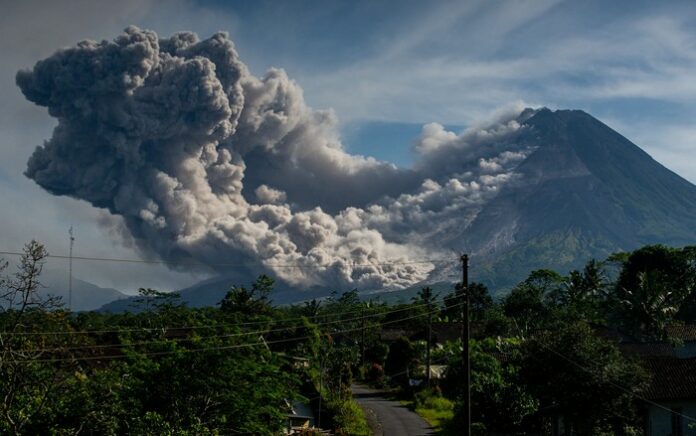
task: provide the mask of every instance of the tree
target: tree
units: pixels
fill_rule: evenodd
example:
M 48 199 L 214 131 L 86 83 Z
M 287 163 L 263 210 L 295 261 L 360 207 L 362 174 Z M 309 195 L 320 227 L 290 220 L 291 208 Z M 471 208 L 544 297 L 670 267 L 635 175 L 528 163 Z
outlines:
M 412 298 L 412 300 L 415 304 L 422 305 L 426 307 L 430 307 L 434 300 L 434 296 L 432 288 L 426 286 L 421 289 L 417 294 L 417 295 Z
M 518 362 L 520 379 L 526 390 L 541 402 L 537 420 L 544 421 L 553 416 L 562 416 L 569 434 L 625 434 L 626 428 L 638 425 L 636 401 L 646 383 L 646 374 L 638 364 L 624 357 L 612 343 L 596 336 L 586 323 L 577 322 L 553 331 L 544 331 L 523 342 Z
M 665 339 L 666 327 L 671 324 L 678 311 L 682 298 L 668 287 L 668 282 L 662 274 L 654 270 L 650 270 L 637 273 L 637 281 L 631 289 L 622 289 L 622 298 L 618 303 L 623 313 L 624 324 L 638 337 L 652 338 L 657 337 Z
M 266 275 L 260 275 L 252 284 L 250 290 L 243 286 L 233 286 L 220 303 L 219 303 L 223 312 L 234 313 L 244 313 L 249 315 L 269 313 L 270 309 L 270 301 L 269 297 L 273 290 L 274 280 L 270 277 Z
M 613 257 L 620 260 L 622 268 L 611 298 L 618 317 L 618 322 L 638 337 L 665 337 L 664 327 L 671 323 L 680 312 L 682 319 L 689 319 L 691 303 L 694 299 L 693 293 L 696 288 L 696 271 L 694 264 L 693 248 L 673 249 L 658 244 L 641 248 L 631 253 Z
M 282 362 L 278 356 L 262 347 L 257 347 L 251 350 L 210 349 L 205 352 L 186 352 L 182 350 L 155 360 L 133 352 L 129 357 L 127 372 L 128 376 L 122 389 L 123 398 L 136 408 L 128 413 L 132 416 L 142 416 L 149 412 L 159 415 L 161 420 L 177 429 L 191 429 L 203 423 L 209 428 L 223 434 L 238 432 L 246 434 L 278 434 L 285 424 L 286 405 L 285 400 L 295 399 L 298 381 L 295 375 L 281 369 Z M 199 340 L 195 348 L 211 348 L 215 346 L 223 346 L 218 339 Z M 180 346 L 168 343 L 170 349 L 177 350 Z
M 385 370 L 387 374 L 401 380 L 406 380 L 409 372 L 418 364 L 418 354 L 413 345 L 407 338 L 402 337 L 390 344 L 390 345 L 385 364 Z
M 313 320 L 319 315 L 321 308 L 321 302 L 316 300 L 315 298 L 310 301 L 306 301 L 301 308 L 300 313 L 304 316 L 306 316 Z
M 650 245 L 638 249 L 624 257 L 620 274 L 617 283 L 617 289 L 633 289 L 640 283 L 639 273 L 652 270 L 661 273 L 664 279 L 675 292 L 686 294 L 693 289 L 693 261 L 690 254 L 694 248 L 677 249 L 666 247 L 662 245 Z
M 681 283 L 679 286 L 683 287 L 687 295 L 684 300 L 677 315 L 678 320 L 688 323 L 696 323 L 696 246 L 688 246 L 680 249 L 680 256 L 685 265 L 685 271 L 680 278 Z
M 532 272 L 526 280 L 517 285 L 503 301 L 503 308 L 505 315 L 512 318 L 517 324 L 518 328 L 526 330 L 532 327 L 538 327 L 548 320 L 551 311 L 549 306 L 555 304 L 556 297 L 560 292 L 563 282 L 563 277 L 551 270 L 537 270 Z
M 65 312 L 46 315 L 45 310 L 61 308 L 60 299 L 41 296 L 38 291 L 42 286 L 39 280 L 48 253 L 40 243 L 33 240 L 24 246 L 17 271 L 12 275 L 6 275 L 0 281 L 0 433 L 22 434 L 35 418 L 45 412 L 65 381 L 64 374 L 56 365 L 47 364 L 41 361 L 47 353 L 46 348 L 59 348 L 64 346 L 65 337 L 61 335 L 31 335 L 32 331 L 48 329 L 58 326 L 58 330 L 67 328 Z M 8 262 L 0 264 L 0 272 L 7 268 Z
M 25 315 L 29 312 L 57 308 L 61 306 L 60 299 L 52 296 L 41 296 L 38 291 L 44 286 L 40 283 L 40 276 L 48 254 L 44 246 L 33 240 L 24 246 L 17 272 L 11 276 L 5 276 L 0 279 L 0 310 L 11 321 L 5 328 L 13 332 L 20 327 Z M 0 261 L 0 273 L 7 269 L 10 263 Z
M 495 433 L 502 434 L 523 434 L 523 426 L 525 419 L 537 411 L 538 401 L 522 387 L 519 381 L 519 366 L 511 362 L 509 356 L 518 353 L 518 345 L 512 340 L 497 342 L 491 338 L 480 341 L 472 340 L 470 344 L 472 404 L 472 421 L 479 430 L 483 430 L 487 434 Z M 443 393 L 451 398 L 457 399 L 454 418 L 450 426 L 454 429 L 460 429 L 465 425 L 463 409 L 466 405 L 462 388 L 464 374 L 462 370 L 461 352 L 453 354 L 449 362 L 443 385 Z M 461 350 L 461 341 L 458 346 Z
M 139 297 L 133 300 L 138 305 L 143 305 L 145 308 L 145 312 L 149 312 L 152 310 L 159 312 L 170 310 L 177 307 L 179 307 L 183 304 L 180 302 L 181 296 L 178 292 L 166 292 L 160 291 L 150 288 L 139 288 L 138 293 Z
M 494 301 L 490 294 L 488 289 L 483 283 L 473 282 L 468 285 L 467 289 L 469 293 L 469 304 L 470 316 L 472 321 L 482 321 L 486 316 L 486 312 L 494 306 Z M 461 308 L 459 305 L 462 301 L 462 289 L 459 283 L 454 292 L 447 295 L 444 299 L 445 308 L 442 310 L 442 314 L 452 321 L 457 321 L 461 322 Z
M 607 290 L 609 283 L 602 264 L 593 259 L 585 265 L 582 271 L 575 270 L 571 271 L 561 287 L 557 296 L 555 296 L 555 301 L 557 305 L 578 315 L 581 319 L 594 322 L 601 322 L 606 314 L 606 306 Z

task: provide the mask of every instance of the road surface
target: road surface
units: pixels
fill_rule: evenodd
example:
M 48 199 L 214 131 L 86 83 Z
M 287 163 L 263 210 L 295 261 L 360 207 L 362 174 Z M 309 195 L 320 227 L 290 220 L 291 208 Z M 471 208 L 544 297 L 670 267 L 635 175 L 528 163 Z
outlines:
M 352 385 L 353 396 L 359 404 L 365 411 L 368 422 L 375 436 L 417 436 L 430 435 L 434 434 L 431 427 L 418 415 L 396 401 L 389 400 L 384 397 L 380 391 L 369 388 L 363 385 Z

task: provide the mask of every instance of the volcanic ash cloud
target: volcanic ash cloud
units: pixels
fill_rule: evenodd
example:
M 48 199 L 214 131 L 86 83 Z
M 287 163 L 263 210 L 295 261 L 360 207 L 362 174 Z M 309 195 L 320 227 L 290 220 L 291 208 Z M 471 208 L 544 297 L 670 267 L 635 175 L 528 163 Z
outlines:
M 400 169 L 388 163 L 346 153 L 340 144 L 333 112 L 312 110 L 305 104 L 300 87 L 280 69 L 271 69 L 262 79 L 251 75 L 237 54 L 233 44 L 223 32 L 201 41 L 194 33 L 180 33 L 162 40 L 154 32 L 131 27 L 112 41 L 83 41 L 38 62 L 33 69 L 19 72 L 15 80 L 27 99 L 46 108 L 59 122 L 50 139 L 34 150 L 25 174 L 50 193 L 82 199 L 121 218 L 129 235 L 143 251 L 174 261 L 193 259 L 223 272 L 222 262 L 257 264 L 291 284 L 379 289 L 407 286 L 424 280 L 434 265 L 411 261 L 433 255 L 438 249 L 429 247 L 422 235 L 435 235 L 457 217 L 475 215 L 476 207 L 516 177 L 512 168 L 530 152 L 514 145 L 513 137 L 523 128 L 514 120 L 519 110 L 457 136 L 436 124 L 427 125 L 415 150 L 422 156 L 413 169 Z

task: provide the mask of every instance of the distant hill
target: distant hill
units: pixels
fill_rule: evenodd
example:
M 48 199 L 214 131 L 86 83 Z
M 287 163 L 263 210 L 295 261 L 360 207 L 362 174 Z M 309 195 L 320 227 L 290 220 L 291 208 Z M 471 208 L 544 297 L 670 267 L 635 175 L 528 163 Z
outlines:
M 181 296 L 181 301 L 190 307 L 198 307 L 215 306 L 222 300 L 229 289 L 233 286 L 240 283 L 238 279 L 230 277 L 215 277 L 179 291 Z M 307 301 L 327 299 L 332 293 L 322 288 L 316 288 L 308 290 L 293 289 L 279 284 L 271 295 L 271 302 L 275 305 L 281 305 L 300 304 Z M 360 292 L 360 298 L 364 300 L 375 300 L 391 304 L 406 303 L 411 301 L 421 289 L 420 285 L 388 292 L 380 291 L 366 291 Z M 131 297 L 115 300 L 104 305 L 98 310 L 116 313 L 129 311 L 134 312 L 140 311 L 142 305 L 135 301 L 138 297 Z M 429 285 L 439 299 L 453 291 L 452 283 L 446 282 L 439 282 Z M 338 296 L 345 291 L 339 291 Z M 241 283 L 248 286 L 248 283 Z
M 249 287 L 251 279 L 247 279 L 237 276 L 218 276 L 201 282 L 189 287 L 179 290 L 181 301 L 192 307 L 215 306 L 221 301 L 232 286 L 241 285 Z M 271 297 L 273 304 L 278 305 L 292 304 L 310 300 L 323 298 L 329 296 L 329 291 L 322 288 L 315 288 L 307 290 L 294 288 L 278 282 Z M 134 300 L 138 297 L 130 297 L 126 299 L 114 301 L 104 305 L 100 310 L 111 312 L 138 311 L 139 307 Z
M 72 308 L 75 311 L 82 311 L 95 310 L 108 303 L 127 298 L 128 296 L 115 289 L 109 288 L 103 288 L 88 282 L 73 277 Z M 40 280 L 44 287 L 38 292 L 42 295 L 46 295 L 50 294 L 61 298 L 67 308 L 68 302 L 68 277 L 66 273 L 53 270 L 44 270 L 40 278 Z

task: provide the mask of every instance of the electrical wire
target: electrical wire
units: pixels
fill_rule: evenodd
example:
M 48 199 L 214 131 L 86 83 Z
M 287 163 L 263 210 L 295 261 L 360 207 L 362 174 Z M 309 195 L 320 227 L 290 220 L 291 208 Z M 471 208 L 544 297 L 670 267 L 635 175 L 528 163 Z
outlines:
M 312 335 L 303 336 L 274 340 L 240 344 L 234 344 L 225 346 L 207 347 L 156 352 L 148 352 L 140 353 L 141 356 L 159 356 L 193 352 L 230 350 L 232 349 L 251 348 L 259 346 L 265 346 L 283 343 L 303 341 L 316 337 Z M 65 358 L 27 359 L 19 359 L 16 361 L 22 363 L 39 362 L 67 362 L 91 360 L 102 360 L 121 359 L 129 356 L 125 354 L 118 355 L 86 356 Z M 424 313 L 396 320 L 388 321 L 380 324 L 381 326 L 394 324 L 425 316 L 439 312 L 439 310 Z M 328 333 L 332 336 L 335 336 L 362 330 L 363 326 L 358 328 L 349 329 Z M 459 303 L 451 307 L 459 306 L 464 303 Z
M 696 418 L 689 416 L 658 403 L 648 399 L 641 395 L 621 385 L 610 380 L 606 380 L 607 383 L 622 391 L 627 393 L 637 399 L 666 411 L 676 414 L 688 420 L 696 423 Z M 558 351 L 540 341 L 536 341 L 540 346 L 565 360 L 583 371 L 601 378 L 593 369 L 587 367 Z M 522 333 L 517 323 L 517 320 L 513 318 L 516 327 L 520 336 Z M 594 364 L 598 362 L 593 360 Z
M 111 258 L 84 256 L 50 255 L 45 256 L 51 258 L 68 260 L 72 258 L 74 260 L 124 263 L 147 264 L 179 265 L 202 266 L 223 266 L 233 268 L 263 267 L 268 268 L 288 268 L 309 269 L 326 268 L 334 266 L 336 264 L 320 265 L 280 264 L 265 264 L 258 262 L 236 263 L 205 263 L 197 261 L 154 260 Z M 453 262 L 452 259 L 425 259 L 409 261 L 393 261 L 369 263 L 358 264 L 349 259 L 339 259 L 354 267 L 386 266 L 395 265 L 424 264 L 430 263 Z M 22 256 L 26 253 L 14 251 L 0 251 L 0 255 Z
M 684 414 L 646 398 L 631 390 L 621 385 L 610 380 L 605 380 L 611 385 L 623 391 L 640 400 L 669 412 L 679 415 L 688 420 L 696 423 L 696 418 Z M 575 361 L 570 358 L 540 342 L 539 343 L 542 347 L 562 358 L 577 367 L 591 374 L 596 375 L 592 370 Z
M 304 319 L 309 319 L 324 318 L 336 316 L 336 314 L 319 314 L 312 316 L 303 316 L 284 319 L 276 321 L 270 320 L 245 322 L 241 323 L 227 324 L 183 326 L 142 327 L 118 329 L 86 330 L 71 331 L 13 332 L 0 332 L 0 336 L 39 336 L 62 335 L 85 335 L 96 334 L 119 333 L 145 332 L 150 331 L 168 331 L 191 330 L 208 329 L 231 328 L 271 323 L 282 323 L 300 321 Z M 416 307 L 420 307 L 436 303 L 445 301 L 447 297 L 442 297 L 441 299 L 437 299 L 430 303 L 425 303 L 408 306 L 394 311 L 404 311 Z M 340 316 L 372 310 L 378 310 L 379 306 L 374 308 L 365 308 L 341 313 Z
M 22 349 L 17 351 L 39 353 L 46 352 L 69 351 L 88 349 L 116 348 L 131 347 L 156 344 L 162 343 L 162 340 L 153 340 L 128 343 L 122 343 L 102 344 L 60 347 L 37 349 Z M 169 342 L 185 342 L 185 341 L 229 338 L 246 336 L 263 335 L 291 330 L 306 327 L 303 325 L 293 325 L 280 328 L 234 333 L 204 336 L 200 337 L 190 337 L 165 339 Z M 406 308 L 402 308 L 390 311 L 382 312 L 349 319 L 339 319 L 327 322 L 314 324 L 312 327 L 324 327 L 330 325 L 358 321 L 363 321 L 367 319 L 383 316 L 387 316 L 396 313 L 433 304 L 434 302 L 417 305 L 412 305 Z M 447 306 L 443 309 L 448 309 L 455 306 Z

